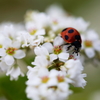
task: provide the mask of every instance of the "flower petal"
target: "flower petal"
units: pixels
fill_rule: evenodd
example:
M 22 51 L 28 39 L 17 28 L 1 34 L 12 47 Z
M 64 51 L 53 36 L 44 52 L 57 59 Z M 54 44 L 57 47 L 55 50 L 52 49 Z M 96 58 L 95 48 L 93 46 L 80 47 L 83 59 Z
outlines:
M 14 62 L 14 58 L 12 56 L 8 55 L 6 56 L 5 56 L 4 60 L 7 65 L 12 65 Z
M 95 55 L 94 49 L 92 48 L 86 48 L 85 51 L 86 55 L 90 58 L 94 57 Z
M 9 69 L 6 74 L 7 76 L 10 75 L 10 80 L 14 80 L 13 79 L 17 80 L 19 75 L 24 76 L 24 75 L 21 71 L 19 67 L 13 67 Z
M 65 53 L 63 52 L 58 55 L 60 61 L 66 61 L 69 57 L 69 53 Z
M 51 43 L 45 43 L 41 46 L 44 46 L 49 52 L 50 53 L 54 52 L 53 51 L 53 47 Z
M 41 55 L 45 55 L 43 56 L 48 55 L 49 55 L 49 53 L 45 47 L 41 46 L 42 47 L 36 47 L 34 50 L 35 54 L 39 56 Z
M 4 48 L 1 48 L 0 51 L 0 56 L 5 56 L 6 52 L 5 52 Z
M 93 41 L 100 39 L 99 38 L 98 34 L 93 30 L 88 30 L 87 33 L 87 39 Z
M 3 61 L 0 63 L 0 67 L 2 71 L 6 71 L 11 67 L 9 66 L 4 62 Z
M 17 50 L 15 54 L 14 55 L 15 58 L 20 59 L 25 57 L 25 52 L 21 50 Z
M 35 35 L 45 35 L 45 30 L 43 29 L 39 30 L 38 30 Z
M 44 67 L 44 68 L 48 67 L 48 62 L 46 57 L 44 56 L 36 56 L 35 59 L 34 63 L 33 61 L 32 64 L 37 66 L 38 67 Z
M 57 55 L 53 54 L 50 54 L 50 62 L 51 62 L 56 59 L 57 59 Z
M 93 42 L 93 46 L 95 50 L 100 51 L 100 40 L 99 40 L 95 42 Z
M 55 77 L 51 78 L 50 78 L 47 84 L 49 86 L 56 86 L 58 82 L 57 83 L 57 78 Z
M 55 45 L 53 46 L 59 46 L 63 44 L 64 44 L 64 40 L 59 36 L 57 36 L 54 40 L 53 44 Z
M 14 48 L 19 48 L 20 46 L 20 42 L 18 41 L 14 41 L 12 45 Z

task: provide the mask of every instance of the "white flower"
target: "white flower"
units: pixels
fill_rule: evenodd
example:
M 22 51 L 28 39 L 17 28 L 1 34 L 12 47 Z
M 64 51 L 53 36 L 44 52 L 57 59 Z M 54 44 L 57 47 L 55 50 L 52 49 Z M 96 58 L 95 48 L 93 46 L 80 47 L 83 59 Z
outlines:
M 86 31 L 88 26 L 89 26 L 89 23 L 84 21 L 84 19 L 80 17 L 78 18 L 76 18 L 73 23 L 73 27 L 75 28 L 80 32 L 85 32 Z
M 83 69 L 84 69 L 80 61 L 79 60 L 75 60 L 71 59 L 71 60 L 66 61 L 64 66 L 61 66 L 61 70 L 66 71 L 67 75 L 67 76 L 69 79 L 69 83 L 70 83 L 76 87 L 80 87 L 84 88 L 85 84 L 86 86 L 86 80 L 85 82 L 84 77 L 86 77 L 86 74 L 82 74 Z
M 89 58 L 93 58 L 95 55 L 95 51 L 100 51 L 100 42 L 98 34 L 93 30 L 88 30 L 86 35 L 82 35 L 82 40 L 83 40 L 82 44 L 83 42 L 82 48 L 85 52 L 86 54 Z
M 6 64 L 4 61 L 1 61 L 0 64 L 0 69 L 5 72 L 7 72 L 7 71 L 11 66 Z
M 45 13 L 41 12 L 32 11 L 31 10 L 31 14 L 30 11 L 26 13 L 28 14 L 25 15 L 27 15 L 25 19 L 28 21 L 26 21 L 26 27 L 27 29 L 31 28 L 34 29 L 35 28 L 40 29 L 48 26 L 49 20 L 49 18 Z M 26 19 L 29 19 L 30 17 L 30 20 L 28 20 Z
M 0 55 L 3 59 L 2 60 L 8 65 L 13 65 L 14 63 L 14 58 L 19 59 L 23 59 L 21 58 L 25 57 L 25 55 L 24 51 L 19 49 L 20 45 L 20 43 L 16 41 L 12 43 L 10 42 L 12 41 L 7 41 L 8 45 L 7 45 L 3 48 L 0 49 Z
M 9 76 L 10 76 L 10 80 L 17 80 L 20 75 L 23 76 L 24 76 L 24 75 L 20 69 L 18 65 L 15 64 L 11 66 L 6 64 L 4 61 L 1 61 L 0 64 L 0 69 L 4 72 L 6 72 L 6 75 Z
M 8 69 L 6 74 L 7 76 L 10 75 L 10 80 L 17 80 L 19 75 L 24 76 L 24 74 L 23 74 L 18 66 L 14 67 L 12 67 Z
M 33 68 L 30 66 L 28 66 L 28 70 L 27 75 L 28 79 L 32 79 L 32 81 L 35 76 L 37 77 L 38 75 L 40 77 L 42 75 L 47 75 L 48 73 L 48 69 L 47 69 L 44 67 L 40 67 L 36 66 Z M 44 72 L 45 72 L 45 73 L 44 74 Z M 40 75 L 40 73 L 41 73 L 41 74 Z
M 27 31 L 31 34 L 30 35 L 36 36 L 37 35 L 45 35 L 45 29 L 43 28 L 37 28 L 35 24 L 34 22 L 34 24 L 31 22 L 27 24 L 29 25 L 26 26 Z
M 62 38 L 59 36 L 55 38 L 53 42 L 53 46 L 51 43 L 44 43 L 43 45 L 46 49 L 47 47 L 48 52 L 52 54 L 53 57 L 54 55 L 55 59 L 59 58 L 60 61 L 66 61 L 68 59 L 69 55 L 70 54 L 66 53 L 66 49 L 64 48 L 62 47 L 64 46 L 61 46 L 64 42 Z
M 32 41 L 32 37 L 30 36 L 29 32 L 23 31 L 19 31 L 21 32 L 18 32 L 17 42 L 18 41 L 21 43 L 22 47 L 26 47 L 24 46 L 28 47 L 30 45 L 30 41 Z
M 4 22 L 0 24 L 0 30 L 2 30 L 6 27 L 4 26 L 8 27 L 12 28 L 11 27 L 14 28 L 15 32 L 16 31 L 24 30 L 25 29 L 24 24 L 20 22 L 21 23 L 8 22 Z M 9 30 L 9 29 L 8 28 L 8 30 Z M 13 30 L 14 29 L 12 29 L 12 30 Z M 7 30 L 6 29 L 6 31 L 7 31 Z
M 35 29 L 31 29 L 29 30 L 30 38 L 27 40 L 29 40 L 30 46 L 37 46 L 41 43 L 43 43 L 44 39 L 43 35 L 45 35 L 45 29 L 41 29 L 33 28 Z
M 66 19 L 67 15 L 66 17 L 67 14 L 64 10 L 60 5 L 53 5 L 49 7 L 46 11 L 46 12 L 50 17 L 50 26 L 51 30 L 55 32 L 68 26 L 66 26 L 66 21 L 67 17 Z M 68 23 L 68 22 L 67 21 L 67 23 Z
M 48 68 L 49 63 L 46 57 L 44 56 L 36 56 L 35 59 L 35 61 L 31 63 L 34 65 L 41 68 L 41 67 L 44 68 Z
M 56 4 L 50 6 L 46 9 L 46 13 L 51 17 L 57 17 L 55 18 L 60 17 L 66 16 L 67 13 L 66 12 L 61 5 L 54 5 Z
M 10 42 L 11 44 L 11 40 L 7 37 L 6 37 L 2 34 L 0 34 L 0 48 L 1 50 L 7 46 L 7 44 L 8 46 Z M 2 54 L 1 51 L 0 54 Z
M 30 33 L 26 31 L 22 31 L 18 32 L 18 36 L 17 39 L 22 45 L 22 47 L 24 47 L 27 46 L 25 47 L 32 46 L 37 46 L 41 43 L 43 42 L 44 37 L 41 35 L 45 35 L 45 30 L 43 29 L 39 29 L 41 30 L 32 30 Z
M 2 23 L 0 27 L 0 33 L 1 33 L 6 37 L 10 38 L 12 40 L 16 40 L 17 34 L 18 31 L 23 30 L 24 30 L 24 26 L 20 23 L 17 24 L 13 23 Z
M 58 18 L 51 18 L 50 20 L 50 24 L 51 30 L 55 32 L 66 27 L 67 27 L 66 24 L 65 20 L 66 22 L 66 18 L 60 17 L 62 18 L 56 17 Z
M 54 55 L 48 53 L 50 52 L 43 46 L 39 46 L 41 47 L 36 47 L 34 50 L 35 54 L 38 56 L 45 56 L 48 61 L 50 61 L 50 63 L 54 60 L 58 58 Z

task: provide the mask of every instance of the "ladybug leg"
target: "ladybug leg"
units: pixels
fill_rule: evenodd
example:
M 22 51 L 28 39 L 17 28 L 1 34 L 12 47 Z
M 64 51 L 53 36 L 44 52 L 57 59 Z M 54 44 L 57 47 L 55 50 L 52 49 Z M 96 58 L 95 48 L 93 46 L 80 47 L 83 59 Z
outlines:
M 73 54 L 76 53 L 78 57 L 78 52 L 79 52 L 78 48 L 74 48 Z
M 69 50 L 72 46 L 71 45 L 67 47 L 67 50 Z
M 67 48 L 67 52 L 72 46 L 72 45 L 68 43 L 63 44 L 65 45 L 69 45 Z
M 74 54 L 76 52 L 74 51 L 71 53 Z

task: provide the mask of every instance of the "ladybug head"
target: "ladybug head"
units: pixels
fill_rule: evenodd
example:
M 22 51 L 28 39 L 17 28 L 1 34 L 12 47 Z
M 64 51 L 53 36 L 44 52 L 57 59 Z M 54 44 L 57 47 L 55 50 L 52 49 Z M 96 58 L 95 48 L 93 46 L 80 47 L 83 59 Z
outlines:
M 80 51 L 81 45 L 80 41 L 74 41 L 74 42 L 70 44 L 74 46 L 75 46 L 74 51 L 76 53 L 78 53 Z

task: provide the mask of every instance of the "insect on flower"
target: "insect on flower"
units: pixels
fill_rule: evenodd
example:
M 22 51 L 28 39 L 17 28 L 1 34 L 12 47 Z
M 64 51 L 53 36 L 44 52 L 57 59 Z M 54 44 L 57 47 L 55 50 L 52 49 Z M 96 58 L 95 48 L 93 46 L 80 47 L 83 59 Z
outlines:
M 67 49 L 68 51 L 73 45 L 74 47 L 74 52 L 72 53 L 77 53 L 77 55 L 80 50 L 82 41 L 81 38 L 80 33 L 75 29 L 71 27 L 69 27 L 64 29 L 63 29 L 61 33 L 61 36 L 66 43 L 66 45 L 69 45 Z

